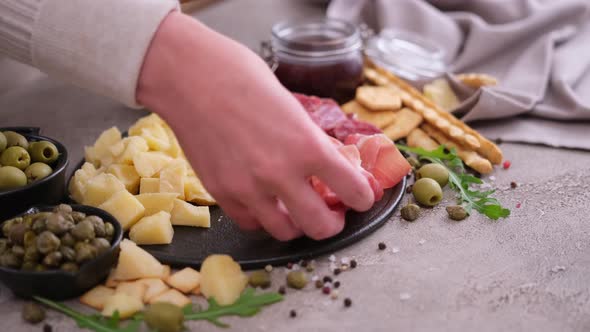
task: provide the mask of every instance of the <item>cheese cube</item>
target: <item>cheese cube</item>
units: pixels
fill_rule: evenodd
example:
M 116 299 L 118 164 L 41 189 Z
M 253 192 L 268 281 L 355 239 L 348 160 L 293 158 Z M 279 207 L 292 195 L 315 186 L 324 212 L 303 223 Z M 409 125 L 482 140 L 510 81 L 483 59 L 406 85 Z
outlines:
M 171 213 L 171 221 L 173 225 L 186 226 L 190 226 L 203 227 L 210 228 L 210 218 L 209 207 L 205 206 L 195 206 L 182 200 L 176 199 L 174 201 L 174 206 Z
M 216 203 L 215 199 L 208 193 L 198 178 L 190 176 L 187 176 L 185 180 L 185 188 L 184 186 L 185 199 L 186 201 L 201 205 L 215 205 Z
M 119 255 L 119 259 L 114 274 L 114 279 L 118 281 L 124 281 L 135 280 L 145 278 L 162 278 L 164 271 L 163 265 L 149 253 L 143 249 L 139 247 L 133 242 L 125 238 L 120 245 L 121 250 Z
M 129 233 L 129 238 L 134 242 L 141 245 L 168 244 L 172 242 L 174 231 L 170 219 L 170 214 L 164 211 L 161 211 L 153 215 L 149 216 L 143 218 L 132 227 Z
M 171 163 L 174 159 L 167 155 L 163 153 L 159 152 L 151 152 L 141 152 L 137 154 L 133 157 L 133 164 L 137 172 L 142 178 L 147 177 L 152 177 L 156 175 L 165 167 Z
M 143 301 L 132 296 L 130 296 L 124 293 L 116 293 L 108 298 L 104 305 L 104 308 L 101 314 L 106 317 L 111 317 L 117 311 L 120 319 L 124 319 L 128 318 L 132 316 L 139 311 L 143 310 L 144 306 Z
M 112 146 L 113 153 L 116 162 L 122 164 L 126 164 L 133 165 L 133 160 L 136 155 L 142 152 L 147 152 L 149 149 L 147 142 L 141 137 L 137 136 L 132 136 L 123 139 L 119 145 Z M 120 144 L 123 144 L 124 148 L 121 153 L 120 150 Z M 120 153 L 114 154 L 119 151 Z
M 174 200 L 177 194 L 171 193 L 148 193 L 135 196 L 141 203 L 145 208 L 145 216 L 152 215 L 161 211 L 164 211 L 170 213 L 174 206 Z
M 164 193 L 177 193 L 177 198 L 184 199 L 184 187 L 186 172 L 185 162 L 181 160 L 176 160 L 160 171 L 160 185 L 159 192 Z
M 144 216 L 145 209 L 138 199 L 126 190 L 122 190 L 112 195 L 113 196 L 98 207 L 113 215 L 119 222 L 124 230 L 128 230 L 132 226 L 141 218 Z
M 83 204 L 97 207 L 115 194 L 115 193 L 125 189 L 124 184 L 112 174 L 103 173 L 97 175 L 89 180 L 88 181 L 85 187 L 85 191 L 83 199 Z
M 159 179 L 157 178 L 141 178 L 140 181 L 139 194 L 156 193 L 158 193 L 159 189 Z
M 128 191 L 133 194 L 137 194 L 139 190 L 140 180 L 139 174 L 135 170 L 134 166 L 130 165 L 120 164 L 111 164 L 107 169 L 107 173 L 113 174 L 115 176 L 123 183 Z

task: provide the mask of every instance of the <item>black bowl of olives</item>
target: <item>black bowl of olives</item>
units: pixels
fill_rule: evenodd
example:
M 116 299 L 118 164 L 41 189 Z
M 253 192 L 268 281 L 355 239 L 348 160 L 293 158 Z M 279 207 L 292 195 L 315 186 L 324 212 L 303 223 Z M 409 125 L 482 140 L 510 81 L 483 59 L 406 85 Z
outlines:
M 40 128 L 14 127 L 0 129 L 0 207 L 0 220 L 4 220 L 27 210 L 30 206 L 39 205 L 51 205 L 59 203 L 64 198 L 65 188 L 65 175 L 68 162 L 68 154 L 66 148 L 59 142 L 51 138 L 39 135 Z
M 24 213 L 0 223 L 0 280 L 19 297 L 28 298 L 35 295 L 57 300 L 61 300 L 76 297 L 100 283 L 108 274 L 117 261 L 119 252 L 119 245 L 124 233 L 118 221 L 110 214 L 103 210 L 89 206 L 61 204 L 53 207 L 47 206 L 33 207 Z

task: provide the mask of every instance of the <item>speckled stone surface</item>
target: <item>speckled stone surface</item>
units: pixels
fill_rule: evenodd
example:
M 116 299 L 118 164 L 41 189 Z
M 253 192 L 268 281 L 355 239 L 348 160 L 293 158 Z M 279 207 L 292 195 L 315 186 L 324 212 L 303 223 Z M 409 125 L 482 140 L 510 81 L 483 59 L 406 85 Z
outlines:
M 494 222 L 475 214 L 461 223 L 448 220 L 443 206 L 424 211 L 415 223 L 401 221 L 398 211 L 385 226 L 367 239 L 334 255 L 339 260 L 343 257 L 356 258 L 360 266 L 337 276 L 341 283 L 339 300 L 332 300 L 310 285 L 303 291 L 288 291 L 285 301 L 268 308 L 254 318 L 246 319 L 232 318 L 224 320 L 232 326 L 232 331 L 558 331 L 590 331 L 590 177 L 590 153 L 523 145 L 502 144 L 503 151 L 513 166 L 508 170 L 499 169 L 486 181 L 499 188 L 497 197 L 512 210 L 512 217 Z M 102 130 L 114 124 L 124 129 L 144 112 L 126 109 L 114 103 L 29 71 L 10 91 L 0 96 L 0 125 L 41 125 L 45 134 L 61 140 L 70 148 L 72 160 L 79 160 L 84 145 L 92 142 Z M 255 48 L 260 40 L 265 38 L 272 23 L 281 18 L 320 16 L 323 10 L 312 1 L 235 0 L 214 3 L 195 15 L 209 25 Z M 21 302 L 15 299 L 7 289 L 0 285 L 0 331 L 41 331 L 42 327 L 25 325 L 20 318 Z M 54 312 L 50 312 L 48 320 L 54 331 L 77 331 L 74 322 Z M 273 290 L 284 283 L 285 269 L 277 267 L 273 272 Z M 204 321 L 188 324 L 191 331 L 214 331 L 218 329 Z M 328 272 L 329 258 L 317 259 L 316 275 L 323 276 Z M 345 309 L 341 303 L 346 296 L 353 300 L 352 307 Z M 376 249 L 379 242 L 388 244 L 384 252 Z M 295 308 L 299 316 L 290 319 L 288 312 Z M 453 193 L 447 191 L 445 203 L 452 202 Z M 3 75 L 0 88 L 10 79 Z M 516 189 L 509 188 L 512 181 L 519 183 Z

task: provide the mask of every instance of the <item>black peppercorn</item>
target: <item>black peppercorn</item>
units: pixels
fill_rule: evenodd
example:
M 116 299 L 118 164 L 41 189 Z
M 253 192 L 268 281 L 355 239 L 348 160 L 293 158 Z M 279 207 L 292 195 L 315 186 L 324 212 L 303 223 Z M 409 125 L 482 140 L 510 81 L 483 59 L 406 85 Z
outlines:
M 352 304 L 352 302 L 350 298 L 345 298 L 344 301 L 344 306 L 346 307 L 350 307 Z
M 278 290 L 278 293 L 282 295 L 285 295 L 286 294 L 286 290 L 285 286 L 280 286 Z
M 378 249 L 381 250 L 385 250 L 387 246 L 386 245 L 385 243 L 381 242 L 378 244 Z
M 328 276 L 324 276 L 323 281 L 325 283 L 330 283 L 332 282 L 332 278 Z
M 304 260 L 303 259 L 300 263 L 300 266 L 304 268 L 308 266 L 308 261 Z
M 510 185 L 512 189 L 518 188 L 517 187 L 517 183 L 515 182 L 511 182 Z
M 324 283 L 320 280 L 316 280 L 315 283 L 316 288 L 320 289 L 321 288 L 323 287 Z
M 339 288 L 340 284 L 340 282 L 339 281 L 335 281 L 333 284 L 334 289 L 335 288 Z
M 337 268 L 335 269 L 334 269 L 333 273 L 335 274 L 333 275 L 338 275 L 342 272 L 341 269 Z
M 297 316 L 297 312 L 295 310 L 291 310 L 290 312 L 290 316 L 291 318 L 295 318 Z
M 357 267 L 357 261 L 355 260 L 351 260 L 350 263 L 350 267 L 353 269 Z
M 51 325 L 47 324 L 46 323 L 43 327 L 43 332 L 52 332 L 53 330 Z

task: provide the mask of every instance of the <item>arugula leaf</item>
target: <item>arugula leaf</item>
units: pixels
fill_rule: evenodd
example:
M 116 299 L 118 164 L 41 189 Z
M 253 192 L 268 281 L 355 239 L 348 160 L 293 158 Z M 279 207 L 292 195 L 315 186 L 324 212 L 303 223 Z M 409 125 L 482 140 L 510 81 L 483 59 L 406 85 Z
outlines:
M 220 306 L 213 298 L 209 299 L 209 305 L 207 309 L 201 311 L 198 305 L 196 311 L 191 304 L 182 309 L 185 315 L 185 320 L 205 320 L 220 327 L 228 327 L 230 326 L 218 320 L 225 316 L 231 316 L 248 317 L 257 314 L 263 307 L 283 300 L 283 296 L 277 293 L 271 293 L 255 294 L 255 290 L 248 287 L 234 304 L 227 306 Z M 118 311 L 110 318 L 105 318 L 98 314 L 94 314 L 88 315 L 77 311 L 61 303 L 40 297 L 34 296 L 35 300 L 74 319 L 79 327 L 88 329 L 97 332 L 138 332 L 143 321 L 143 313 L 139 313 L 133 316 L 126 325 L 121 326 Z
M 266 293 L 258 295 L 255 292 L 253 288 L 247 288 L 242 294 L 240 298 L 233 304 L 228 306 L 220 306 L 213 297 L 209 299 L 209 305 L 207 309 L 203 311 L 192 311 L 192 308 L 185 308 L 185 320 L 206 320 L 220 327 L 228 327 L 228 325 L 219 321 L 219 318 L 226 316 L 231 316 L 248 317 L 256 314 L 265 306 L 282 301 L 283 297 L 282 295 L 275 293 Z
M 490 197 L 496 190 L 482 191 L 472 190 L 470 186 L 476 184 L 483 184 L 482 180 L 470 174 L 466 173 L 465 167 L 462 161 L 457 155 L 454 149 L 447 150 L 443 144 L 436 149 L 431 151 L 420 148 L 412 148 L 404 145 L 396 144 L 397 148 L 402 151 L 416 154 L 420 159 L 439 164 L 445 167 L 449 172 L 449 183 L 451 188 L 459 193 L 458 203 L 463 204 L 467 212 L 470 213 L 475 210 L 491 219 L 496 220 L 502 217 L 506 217 L 510 215 L 510 210 L 503 207 L 496 198 Z

